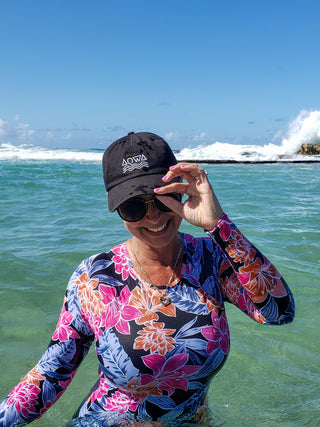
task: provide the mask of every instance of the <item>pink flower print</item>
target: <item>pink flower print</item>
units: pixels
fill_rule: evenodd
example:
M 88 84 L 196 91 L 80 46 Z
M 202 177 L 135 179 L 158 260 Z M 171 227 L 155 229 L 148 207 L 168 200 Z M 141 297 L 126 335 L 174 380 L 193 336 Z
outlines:
M 206 350 L 208 354 L 209 354 L 221 346 L 222 351 L 226 354 L 228 353 L 229 345 L 229 331 L 226 317 L 225 312 L 222 312 L 220 319 L 213 310 L 211 315 L 213 326 L 207 326 L 202 328 L 201 332 L 204 337 L 209 340 Z
M 100 378 L 99 387 L 92 393 L 91 398 L 91 402 L 93 403 L 96 399 L 100 399 L 107 394 L 109 387 L 109 386 L 106 379 L 104 378 Z
M 188 390 L 188 381 L 186 377 L 196 372 L 200 369 L 200 366 L 185 365 L 188 359 L 188 353 L 183 353 L 172 356 L 166 360 L 165 356 L 157 354 L 154 354 L 142 357 L 144 364 L 148 367 L 153 370 L 153 375 L 145 374 L 141 374 L 141 384 L 144 385 L 155 382 L 159 389 L 167 391 L 169 396 L 173 394 L 176 388 L 186 391 Z
M 122 414 L 129 411 L 127 410 L 134 411 L 138 408 L 139 401 L 122 393 L 118 391 L 111 396 L 112 397 L 106 399 L 106 403 L 103 408 L 112 412 L 118 412 Z
M 225 212 L 218 222 L 217 225 L 219 227 L 220 235 L 223 240 L 223 241 L 227 241 L 229 238 L 231 234 L 231 222 Z
M 37 403 L 37 398 L 41 391 L 41 389 L 33 384 L 29 384 L 26 382 L 21 382 L 13 389 L 9 395 L 9 398 L 6 404 L 9 405 L 14 404 L 15 410 L 19 413 L 21 413 L 26 419 L 30 413 L 35 413 L 35 406 L 38 402 Z
M 127 286 L 123 288 L 119 297 L 111 298 L 111 295 L 115 294 L 115 290 L 111 287 L 105 285 L 101 285 L 100 290 L 104 297 L 104 301 L 111 301 L 106 308 L 106 311 L 102 315 L 106 329 L 111 328 L 115 326 L 118 331 L 123 334 L 130 334 L 130 327 L 128 322 L 138 317 L 142 316 L 142 314 L 139 310 L 134 307 L 129 305 L 130 293 L 129 289 Z
M 128 257 L 125 245 L 124 244 L 116 246 L 113 250 L 113 251 L 116 255 L 112 257 L 112 261 L 113 261 L 115 265 L 115 272 L 122 275 L 122 280 L 126 280 L 128 277 L 130 273 L 130 267 L 128 261 Z
M 93 313 L 91 312 L 86 312 L 81 315 L 81 316 L 83 320 L 90 325 L 90 327 L 94 333 L 95 335 L 95 339 L 97 340 L 101 336 L 103 332 L 101 328 L 104 325 L 101 318 Z
M 53 402 L 49 401 L 47 401 L 44 407 L 40 409 L 40 412 L 41 416 L 52 406 Z
M 197 241 L 198 239 L 191 235 L 187 234 L 185 234 L 185 240 L 187 244 L 190 243 L 192 244 L 195 249 L 197 245 Z
M 238 304 L 239 308 L 243 311 L 247 311 L 248 314 L 251 318 L 259 323 L 265 323 L 265 319 L 260 312 L 256 309 L 254 304 L 251 300 L 246 291 L 245 293 L 240 294 L 238 298 Z
M 59 383 L 64 390 L 62 390 L 62 391 L 57 394 L 57 398 L 62 394 L 63 394 L 65 389 L 68 387 L 75 375 L 77 370 L 75 368 L 75 370 L 71 372 L 69 377 L 68 379 L 59 381 Z
M 63 309 L 60 315 L 57 326 L 52 338 L 55 342 L 55 340 L 59 340 L 61 342 L 66 341 L 70 338 L 79 338 L 79 334 L 69 325 L 71 324 L 73 319 L 73 315 L 69 312 L 65 311 L 65 307 L 63 307 Z
M 114 287 L 100 284 L 99 286 L 99 290 L 100 294 L 102 297 L 102 302 L 106 305 L 114 301 L 116 295 L 116 291 Z

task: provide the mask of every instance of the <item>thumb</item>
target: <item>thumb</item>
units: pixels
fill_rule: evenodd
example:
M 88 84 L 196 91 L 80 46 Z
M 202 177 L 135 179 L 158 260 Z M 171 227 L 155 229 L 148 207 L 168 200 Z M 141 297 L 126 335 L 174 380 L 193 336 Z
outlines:
M 156 195 L 156 198 L 169 208 L 174 212 L 178 214 L 178 215 L 182 217 L 183 216 L 182 213 L 183 204 L 177 200 L 172 197 L 164 195 Z

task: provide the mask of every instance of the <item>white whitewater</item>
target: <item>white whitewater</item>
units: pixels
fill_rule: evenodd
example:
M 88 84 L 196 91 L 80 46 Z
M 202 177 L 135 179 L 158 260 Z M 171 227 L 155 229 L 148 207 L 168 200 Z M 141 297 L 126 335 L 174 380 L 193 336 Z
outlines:
M 302 144 L 320 144 L 320 111 L 301 111 L 299 115 L 289 124 L 287 134 L 278 145 L 273 142 L 263 145 L 240 145 L 221 142 L 218 141 L 209 145 L 201 145 L 194 147 L 184 148 L 176 154 L 178 160 L 219 161 L 261 162 L 276 161 L 320 161 L 320 156 L 304 156 L 297 154 Z M 4 161 L 8 160 L 15 161 L 48 161 L 101 162 L 102 156 L 102 150 L 60 149 L 54 149 L 25 144 L 17 146 L 7 143 L 0 144 L 0 161 Z

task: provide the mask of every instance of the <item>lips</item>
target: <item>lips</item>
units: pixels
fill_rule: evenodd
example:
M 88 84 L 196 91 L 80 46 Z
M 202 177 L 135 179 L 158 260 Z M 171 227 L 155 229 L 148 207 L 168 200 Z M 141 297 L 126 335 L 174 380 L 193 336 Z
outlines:
M 163 231 L 167 226 L 169 221 L 166 222 L 166 223 L 159 227 L 155 228 L 147 228 L 147 230 L 155 233 Z

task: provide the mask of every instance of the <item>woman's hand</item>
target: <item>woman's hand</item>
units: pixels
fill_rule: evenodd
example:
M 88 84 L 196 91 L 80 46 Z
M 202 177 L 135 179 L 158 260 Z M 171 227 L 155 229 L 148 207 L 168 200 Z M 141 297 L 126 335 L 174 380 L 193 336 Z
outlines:
M 169 168 L 168 173 L 162 179 L 167 185 L 154 190 L 161 201 L 180 216 L 193 225 L 198 226 L 206 230 L 212 230 L 218 221 L 223 216 L 223 211 L 208 179 L 206 172 L 196 164 L 188 163 L 179 163 Z M 181 203 L 170 197 L 165 197 L 165 193 L 171 193 L 176 192 L 181 194 L 185 194 L 189 197 L 185 201 Z M 170 180 L 178 176 L 182 177 L 187 182 L 175 182 L 170 184 Z

